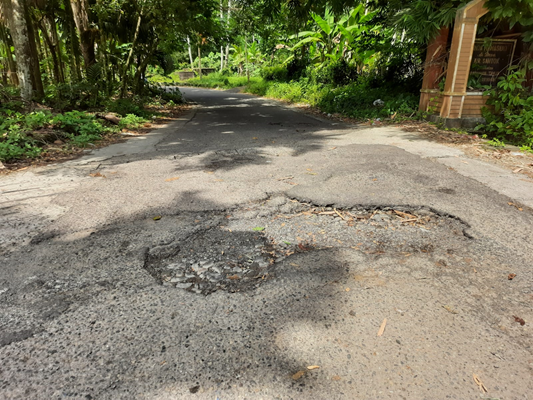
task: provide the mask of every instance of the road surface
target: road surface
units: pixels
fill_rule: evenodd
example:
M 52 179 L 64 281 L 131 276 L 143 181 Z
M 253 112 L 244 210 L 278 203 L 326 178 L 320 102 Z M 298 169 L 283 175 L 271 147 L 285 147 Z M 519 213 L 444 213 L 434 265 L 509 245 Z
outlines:
M 458 150 L 427 141 L 393 127 L 356 127 L 308 116 L 273 101 L 227 91 L 184 89 L 185 96 L 197 105 L 178 121 L 143 137 L 95 151 L 75 161 L 11 174 L 0 179 L 0 399 L 472 399 L 476 398 L 531 399 L 533 391 L 533 308 L 533 211 L 533 184 L 495 167 L 467 158 Z

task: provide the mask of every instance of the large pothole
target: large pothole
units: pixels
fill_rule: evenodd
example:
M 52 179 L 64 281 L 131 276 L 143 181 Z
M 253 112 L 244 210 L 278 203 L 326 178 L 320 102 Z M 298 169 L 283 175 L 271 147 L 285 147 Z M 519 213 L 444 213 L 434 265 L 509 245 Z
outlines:
M 158 281 L 162 284 L 206 295 L 218 290 L 234 292 L 252 289 L 275 275 L 277 263 L 294 254 L 318 249 L 349 248 L 371 255 L 398 253 L 450 254 L 470 241 L 470 237 L 466 232 L 468 225 L 452 216 L 443 215 L 426 208 L 410 209 L 406 207 L 356 207 L 339 209 L 308 204 L 280 196 L 235 210 L 229 215 L 210 212 L 204 215 L 213 220 L 206 229 L 198 231 L 182 241 L 149 249 L 146 254 L 144 268 Z

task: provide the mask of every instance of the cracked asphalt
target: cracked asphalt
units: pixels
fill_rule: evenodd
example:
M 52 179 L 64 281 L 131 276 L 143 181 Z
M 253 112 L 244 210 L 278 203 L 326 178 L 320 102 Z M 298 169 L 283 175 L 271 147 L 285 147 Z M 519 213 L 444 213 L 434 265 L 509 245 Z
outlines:
M 184 95 L 196 106 L 177 121 L 150 134 L 92 152 L 77 160 L 0 177 L 0 399 L 531 399 L 533 391 L 533 275 L 532 270 L 533 182 L 468 158 L 458 150 L 427 141 L 393 127 L 376 128 L 347 125 L 306 115 L 273 101 L 233 92 L 184 88 Z

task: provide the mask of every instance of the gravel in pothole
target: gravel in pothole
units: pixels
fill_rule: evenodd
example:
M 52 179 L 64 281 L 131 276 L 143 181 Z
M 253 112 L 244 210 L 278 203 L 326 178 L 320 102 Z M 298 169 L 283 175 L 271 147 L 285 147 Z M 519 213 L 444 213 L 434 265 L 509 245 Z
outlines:
M 278 196 L 263 202 L 252 204 L 224 215 L 225 222 L 221 223 L 221 217 L 209 228 L 195 233 L 181 241 L 149 249 L 146 254 L 144 268 L 160 283 L 200 294 L 209 294 L 217 290 L 233 292 L 252 289 L 274 276 L 276 264 L 295 253 L 330 248 L 348 247 L 369 254 L 383 254 L 393 252 L 434 254 L 440 252 L 449 252 L 451 248 L 459 248 L 471 240 L 466 232 L 468 225 L 451 216 L 441 215 L 424 208 L 413 210 L 389 208 L 373 209 L 357 207 L 345 209 L 337 209 L 330 207 L 319 207 Z
M 252 286 L 256 286 L 257 282 L 268 278 L 268 270 L 275 260 L 272 248 L 265 236 L 260 232 L 230 232 L 219 226 L 194 235 L 179 244 L 175 243 L 165 246 L 152 248 L 147 252 L 144 267 L 150 274 L 164 285 L 188 290 L 200 294 L 208 294 L 220 289 L 232 292 L 239 291 Z

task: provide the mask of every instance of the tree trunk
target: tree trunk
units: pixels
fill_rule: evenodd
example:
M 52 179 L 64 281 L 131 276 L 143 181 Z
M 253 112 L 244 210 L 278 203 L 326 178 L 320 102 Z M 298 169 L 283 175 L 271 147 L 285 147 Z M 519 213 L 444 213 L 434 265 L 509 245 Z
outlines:
M 44 85 L 43 85 L 40 67 L 40 59 L 38 51 L 38 45 L 40 45 L 40 41 L 35 28 L 33 19 L 31 17 L 28 3 L 24 0 L 24 7 L 30 51 L 30 60 L 32 76 L 32 81 L 35 94 L 39 99 L 44 97 Z
M 76 25 L 73 14 L 72 8 L 70 4 L 70 0 L 65 0 L 65 19 L 67 26 L 67 40 L 66 44 L 68 45 L 69 49 L 70 72 L 72 81 L 81 81 L 82 79 L 80 60 L 81 54 Z
M 95 62 L 95 42 L 93 33 L 90 27 L 88 15 L 88 7 L 87 0 L 70 0 L 73 17 L 80 36 L 80 46 L 85 65 L 86 72 Z
M 17 74 L 17 69 L 16 64 L 13 57 L 13 53 L 11 51 L 11 47 L 5 27 L 2 25 L 0 25 L 0 39 L 4 44 L 6 53 L 7 63 L 7 72 L 9 79 L 14 86 L 19 86 L 19 80 Z
M 153 55 L 157 49 L 158 44 L 160 40 L 155 40 L 153 44 L 142 61 L 138 65 L 134 78 L 135 87 L 136 89 L 136 93 L 140 94 L 142 91 L 144 86 L 144 82 L 143 78 L 145 75 L 147 67 Z
M 55 22 L 55 18 L 53 14 L 46 16 L 50 27 L 51 37 L 53 43 L 56 51 L 58 62 L 59 77 L 59 81 L 63 83 L 65 82 L 65 78 L 63 58 L 62 53 L 61 44 L 57 30 L 57 26 Z
M 44 40 L 50 52 L 52 60 L 53 74 L 55 83 L 59 83 L 63 81 L 61 75 L 59 68 L 59 63 L 58 56 L 56 51 L 56 47 L 53 43 L 48 31 L 45 21 L 41 20 L 39 23 L 40 28 L 43 35 Z
M 31 101 L 33 94 L 32 72 L 31 63 L 31 52 L 29 40 L 23 0 L 3 0 L 8 24 L 14 44 L 15 54 L 17 61 L 17 72 L 22 99 L 26 101 Z
M 228 67 L 229 61 L 229 45 L 230 47 L 229 40 L 229 36 L 227 33 L 226 41 L 227 39 L 226 50 L 226 55 L 225 66 Z M 231 13 L 231 0 L 228 0 L 228 8 L 226 26 L 226 34 L 229 26 L 229 25 Z
M 250 77 L 249 68 L 248 53 L 248 49 L 247 40 L 245 37 L 245 51 L 246 67 L 247 81 L 249 85 L 250 83 Z
M 190 39 L 188 35 L 187 37 L 188 51 L 190 60 L 191 68 L 192 71 L 194 71 L 194 62 L 192 54 L 191 44 L 190 43 Z
M 201 48 L 199 44 L 198 47 L 198 52 L 199 68 L 199 78 L 202 79 L 202 72 L 201 55 Z
M 224 52 L 222 44 L 220 47 L 220 72 L 222 72 L 224 65 Z M 223 16 L 224 18 L 223 11 L 223 0 L 220 0 L 220 20 L 223 21 Z
M 141 9 L 137 22 L 136 29 L 134 35 L 133 41 L 124 68 L 122 79 L 121 98 L 125 95 L 126 90 L 128 81 L 127 74 L 128 70 L 130 67 L 133 55 L 134 49 L 139 33 L 143 14 L 143 10 Z

